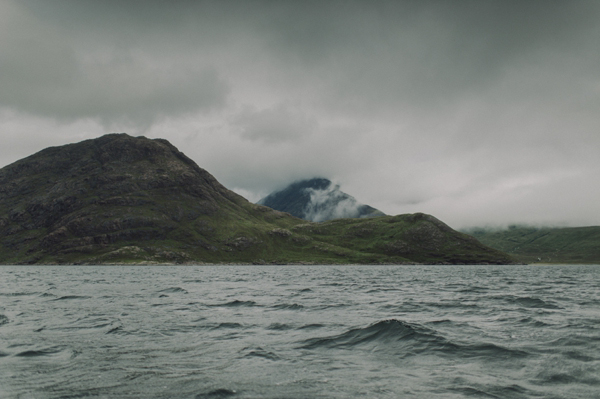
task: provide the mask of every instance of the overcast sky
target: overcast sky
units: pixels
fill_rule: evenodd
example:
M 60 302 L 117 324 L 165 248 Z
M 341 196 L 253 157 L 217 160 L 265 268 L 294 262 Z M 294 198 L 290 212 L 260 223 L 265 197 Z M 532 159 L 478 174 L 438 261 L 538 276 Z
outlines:
M 564 225 L 600 225 L 600 1 L 554 0 L 266 1 L 0 0 L 0 167 L 50 146 L 67 144 L 117 131 L 169 140 L 227 187 L 253 201 L 296 180 L 318 176 L 329 178 L 359 200 L 389 214 L 420 212 L 430 213 L 456 228 L 517 223 Z

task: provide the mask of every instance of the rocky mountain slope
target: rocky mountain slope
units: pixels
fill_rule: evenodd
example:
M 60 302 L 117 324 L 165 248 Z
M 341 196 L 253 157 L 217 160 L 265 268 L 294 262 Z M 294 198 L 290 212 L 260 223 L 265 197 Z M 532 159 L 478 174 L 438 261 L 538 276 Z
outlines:
M 273 193 L 262 199 L 258 203 L 280 211 L 287 212 L 302 219 L 316 222 L 344 218 L 358 218 L 384 216 L 382 212 L 372 207 L 360 203 L 353 197 L 341 191 L 339 186 L 333 184 L 330 180 L 322 178 L 314 178 L 293 183 L 282 190 Z
M 369 219 L 344 219 L 321 223 L 311 223 L 267 207 L 253 204 L 224 187 L 213 177 L 165 140 L 116 134 L 111 134 L 99 138 L 59 147 L 52 147 L 0 169 L 0 264 L 116 264 L 139 263 L 453 263 L 508 263 L 513 260 L 502 252 L 486 247 L 473 238 L 455 231 L 431 216 L 419 214 Z
M 475 237 L 483 243 L 489 246 L 508 253 L 523 262 L 532 263 L 540 262 L 545 263 L 591 263 L 600 264 L 600 226 L 562 228 L 542 228 L 527 226 L 511 226 L 506 229 L 493 229 L 475 228 L 464 231 Z

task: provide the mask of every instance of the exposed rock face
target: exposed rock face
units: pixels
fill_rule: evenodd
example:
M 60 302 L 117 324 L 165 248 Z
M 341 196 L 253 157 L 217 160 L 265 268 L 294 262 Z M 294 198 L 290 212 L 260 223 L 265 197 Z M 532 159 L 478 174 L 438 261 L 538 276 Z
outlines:
M 380 263 L 510 263 L 510 258 L 454 231 L 433 217 L 421 214 L 369 219 L 346 219 L 320 223 L 308 223 L 289 214 L 251 203 L 229 190 L 165 140 L 129 136 L 125 134 L 111 134 L 96 139 L 59 147 L 52 147 L 0 169 L 0 264 L 30 263 L 93 264 L 118 263 Z
M 297 217 L 307 220 L 317 222 L 342 218 L 358 218 L 384 216 L 384 214 L 376 209 L 360 203 L 353 197 L 341 191 L 338 185 L 334 185 L 330 180 L 322 178 L 314 178 L 293 183 L 284 189 L 273 193 L 260 200 L 259 204 L 267 206 L 280 211 L 287 212 Z

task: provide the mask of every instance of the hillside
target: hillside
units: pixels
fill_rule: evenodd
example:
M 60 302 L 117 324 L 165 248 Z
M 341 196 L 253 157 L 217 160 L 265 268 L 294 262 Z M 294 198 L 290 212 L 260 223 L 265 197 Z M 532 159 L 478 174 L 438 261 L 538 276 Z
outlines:
M 431 216 L 419 214 L 369 219 L 345 219 L 315 224 L 267 207 L 253 204 L 224 187 L 212 176 L 165 140 L 116 134 L 110 134 L 99 138 L 59 147 L 52 147 L 0 169 L 0 264 L 116 264 L 139 263 L 460 263 L 509 263 L 512 259 L 503 253 L 484 246 L 471 237 L 455 231 Z
M 532 263 L 600 263 L 600 227 L 596 226 L 588 227 L 562 228 L 540 228 L 524 226 L 512 226 L 507 229 L 485 229 L 477 228 L 464 231 L 475 237 L 483 243 L 491 247 L 508 253 L 523 262 Z
M 370 206 L 359 203 L 355 198 L 341 191 L 339 186 L 333 184 L 330 180 L 322 178 L 314 178 L 293 183 L 283 189 L 273 193 L 262 199 L 258 203 L 280 211 L 287 212 L 299 218 L 316 222 L 344 218 L 358 218 L 384 216 L 382 212 Z

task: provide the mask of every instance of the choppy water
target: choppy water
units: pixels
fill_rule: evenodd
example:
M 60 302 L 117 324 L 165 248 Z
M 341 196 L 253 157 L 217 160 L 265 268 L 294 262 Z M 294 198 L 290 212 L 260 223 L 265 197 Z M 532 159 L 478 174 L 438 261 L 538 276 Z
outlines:
M 600 266 L 361 266 L 61 267 L 4 266 L 0 268 L 0 398 L 14 398 L 402 398 L 600 398 Z

